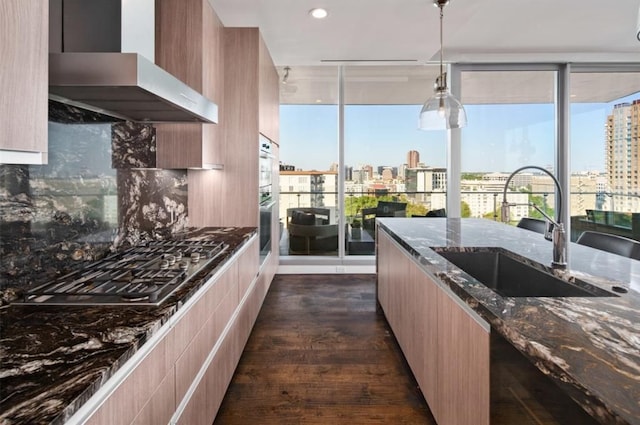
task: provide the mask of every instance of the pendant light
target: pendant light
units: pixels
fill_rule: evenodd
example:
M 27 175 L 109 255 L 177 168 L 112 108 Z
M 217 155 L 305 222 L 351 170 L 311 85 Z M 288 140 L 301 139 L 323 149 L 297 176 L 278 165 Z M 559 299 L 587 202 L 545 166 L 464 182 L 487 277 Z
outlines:
M 420 113 L 419 122 L 419 128 L 423 130 L 440 130 L 456 128 L 461 128 L 466 126 L 467 120 L 466 113 L 460 101 L 450 94 L 447 85 L 446 71 L 444 73 L 443 56 L 443 14 L 444 6 L 448 4 L 450 0 L 433 0 L 435 6 L 440 9 L 440 73 L 434 85 L 434 95 L 425 102 Z

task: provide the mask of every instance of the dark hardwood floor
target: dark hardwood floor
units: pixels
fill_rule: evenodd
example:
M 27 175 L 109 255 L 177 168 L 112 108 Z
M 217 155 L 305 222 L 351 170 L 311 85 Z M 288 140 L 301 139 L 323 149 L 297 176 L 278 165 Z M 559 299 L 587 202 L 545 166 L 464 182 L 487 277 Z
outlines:
M 214 423 L 218 425 L 279 424 L 350 424 L 435 424 L 427 405 L 382 314 L 375 311 L 375 275 L 276 275 Z

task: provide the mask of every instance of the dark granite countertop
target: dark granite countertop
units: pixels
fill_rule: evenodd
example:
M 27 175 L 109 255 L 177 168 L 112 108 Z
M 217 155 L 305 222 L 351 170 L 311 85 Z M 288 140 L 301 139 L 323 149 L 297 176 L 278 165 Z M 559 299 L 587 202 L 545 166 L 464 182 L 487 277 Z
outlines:
M 15 424 L 62 424 L 83 404 L 192 296 L 196 293 L 217 270 L 224 263 L 256 232 L 256 228 L 204 228 L 192 230 L 181 237 L 204 237 L 228 243 L 229 249 L 159 306 L 55 306 L 11 305 L 0 310 L 0 423 L 4 425 Z
M 552 243 L 545 240 L 540 234 L 484 219 L 406 218 L 380 219 L 376 222 L 419 261 L 425 271 L 447 286 L 490 324 L 493 332 L 498 332 L 547 375 L 552 377 L 562 388 L 588 412 L 604 424 L 640 424 L 640 262 L 572 243 L 568 249 L 568 266 L 565 271 L 555 270 L 554 274 L 568 280 L 577 277 L 610 292 L 614 284 L 629 291 L 616 297 L 502 297 L 439 256 L 432 248 L 445 247 L 452 250 L 466 251 L 491 247 L 501 248 L 548 267 L 552 260 Z

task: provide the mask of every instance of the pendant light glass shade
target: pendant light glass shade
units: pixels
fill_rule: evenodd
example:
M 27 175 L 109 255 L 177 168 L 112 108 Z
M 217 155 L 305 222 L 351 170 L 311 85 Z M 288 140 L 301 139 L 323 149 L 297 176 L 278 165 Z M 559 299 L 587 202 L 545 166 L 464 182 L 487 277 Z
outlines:
M 466 127 L 467 121 L 466 112 L 460 101 L 449 92 L 446 81 L 446 73 L 444 72 L 443 57 L 443 14 L 444 6 L 448 4 L 450 0 L 433 0 L 435 6 L 440 9 L 440 74 L 436 80 L 435 84 L 434 95 L 424 103 L 419 118 L 419 129 L 426 130 L 442 130 Z
M 442 130 L 465 127 L 467 123 L 467 119 L 465 110 L 460 101 L 448 92 L 447 88 L 437 88 L 433 96 L 425 102 L 420 113 L 419 120 L 419 128 L 425 130 Z

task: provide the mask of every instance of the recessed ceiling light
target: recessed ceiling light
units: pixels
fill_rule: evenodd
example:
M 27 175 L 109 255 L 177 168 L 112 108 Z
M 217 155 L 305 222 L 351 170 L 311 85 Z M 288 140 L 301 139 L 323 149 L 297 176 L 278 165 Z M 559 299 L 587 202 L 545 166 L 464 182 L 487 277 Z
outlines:
M 317 19 L 322 19 L 327 17 L 328 13 L 326 9 L 320 8 L 315 8 L 311 10 L 310 9 L 309 13 L 311 16 Z

